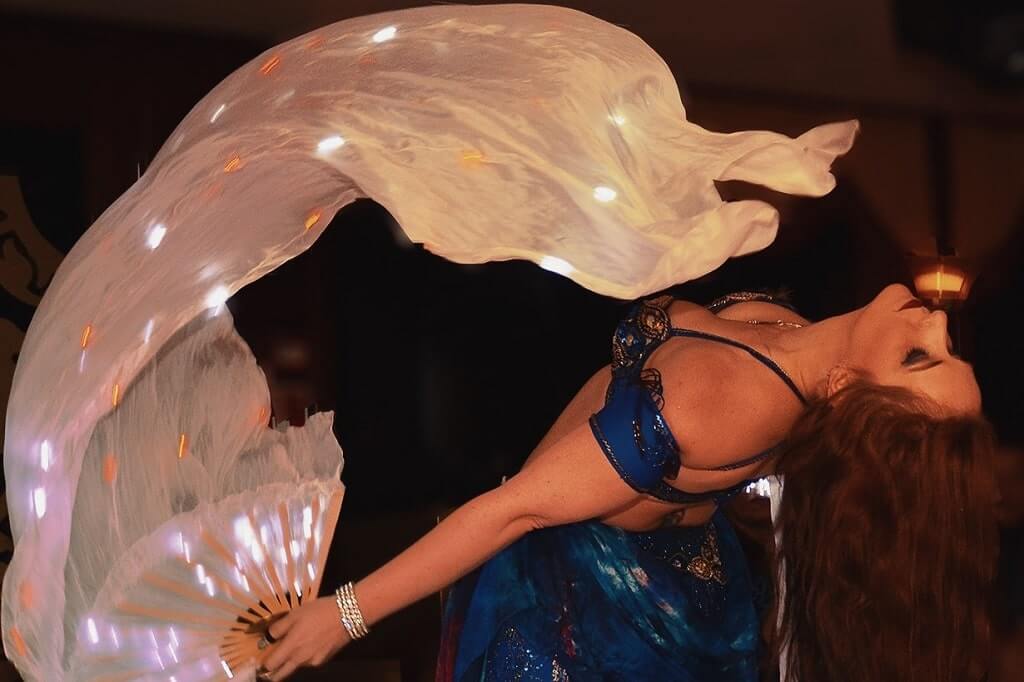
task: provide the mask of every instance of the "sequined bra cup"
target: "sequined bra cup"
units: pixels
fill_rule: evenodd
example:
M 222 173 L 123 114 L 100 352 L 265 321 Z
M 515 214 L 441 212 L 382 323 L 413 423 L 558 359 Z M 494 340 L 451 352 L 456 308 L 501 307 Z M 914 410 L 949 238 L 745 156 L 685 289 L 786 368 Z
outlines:
M 792 379 L 772 360 L 749 346 L 728 338 L 695 330 L 672 327 L 667 308 L 674 299 L 669 296 L 653 300 L 637 302 L 616 329 L 612 345 L 612 379 L 608 388 L 604 407 L 590 418 L 591 428 L 603 451 L 622 479 L 637 491 L 667 502 L 678 503 L 694 503 L 728 498 L 743 489 L 750 481 L 745 481 L 726 489 L 696 493 L 684 492 L 669 485 L 665 479 L 676 479 L 680 468 L 680 453 L 678 445 L 661 411 L 664 405 L 661 375 L 657 369 L 644 367 L 645 363 L 656 348 L 672 337 L 697 338 L 733 346 L 745 351 L 777 374 L 801 401 L 806 402 Z M 749 301 L 771 302 L 791 307 L 767 294 L 743 292 L 728 295 L 713 302 L 707 309 L 716 313 L 734 304 Z M 726 471 L 741 468 L 768 458 L 778 450 L 776 446 L 740 461 L 709 470 Z

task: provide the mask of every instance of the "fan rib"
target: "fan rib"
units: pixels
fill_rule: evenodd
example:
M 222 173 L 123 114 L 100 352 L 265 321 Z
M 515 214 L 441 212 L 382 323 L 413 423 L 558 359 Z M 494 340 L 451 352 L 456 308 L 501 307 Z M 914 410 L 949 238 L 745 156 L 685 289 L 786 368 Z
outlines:
M 249 583 L 251 595 L 246 595 L 239 592 L 239 601 L 248 608 L 264 612 L 266 617 L 275 613 L 268 608 L 261 606 L 261 602 L 268 605 L 272 603 L 273 599 L 271 593 L 264 590 L 254 589 L 253 585 L 262 586 L 265 582 L 254 563 L 250 561 L 249 557 L 243 554 L 246 560 L 247 567 L 238 567 L 239 571 L 243 573 Z M 200 536 L 201 541 L 231 566 L 236 566 L 234 557 L 224 544 L 205 529 Z M 218 572 L 226 588 L 230 584 L 230 580 Z M 236 592 L 231 589 L 232 595 Z
M 295 558 L 291 551 L 291 545 L 292 537 L 289 517 L 286 503 L 282 500 L 278 505 L 277 509 L 283 537 L 282 537 L 286 555 L 286 564 L 288 587 L 288 591 L 294 592 L 294 587 L 296 583 Z M 301 603 L 301 592 L 294 594 L 292 608 Z
M 143 576 L 143 582 L 168 592 L 234 615 L 237 611 L 237 604 L 225 600 L 211 597 L 192 586 L 176 582 L 166 577 L 150 572 Z
M 129 615 L 134 615 L 157 619 L 165 622 L 194 624 L 199 625 L 208 625 L 228 629 L 234 625 L 236 621 L 193 614 L 192 613 L 125 602 L 117 606 L 116 610 Z
M 331 493 L 328 509 L 324 517 L 325 521 L 320 544 L 320 551 L 317 564 L 320 568 L 311 591 L 313 595 L 319 593 L 323 575 L 323 567 L 326 562 L 327 554 L 332 541 L 344 493 L 344 487 Z
M 269 578 L 271 583 L 271 587 L 274 592 L 273 596 L 279 605 L 285 606 L 283 599 L 284 590 L 278 577 L 274 560 L 272 555 L 268 549 L 264 544 L 259 532 L 253 532 L 254 542 L 258 543 L 259 548 L 266 560 L 263 565 Z M 253 528 L 255 529 L 260 528 L 251 510 L 250 509 L 248 515 Z M 270 607 L 270 601 L 266 604 Z

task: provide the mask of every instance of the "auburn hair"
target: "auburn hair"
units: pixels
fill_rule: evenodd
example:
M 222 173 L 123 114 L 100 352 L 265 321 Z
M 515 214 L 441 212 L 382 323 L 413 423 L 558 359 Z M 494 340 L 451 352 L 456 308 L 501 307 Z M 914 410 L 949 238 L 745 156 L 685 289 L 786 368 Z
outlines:
M 813 400 L 791 432 L 777 466 L 784 479 L 784 489 L 777 519 L 777 565 L 783 590 L 777 601 L 782 610 L 773 642 L 775 651 L 787 649 L 787 682 L 961 682 L 978 680 L 983 676 L 990 636 L 990 594 L 998 553 L 993 459 L 994 437 L 990 426 L 981 416 L 942 416 L 933 402 L 905 388 L 878 385 L 860 376 L 832 396 Z

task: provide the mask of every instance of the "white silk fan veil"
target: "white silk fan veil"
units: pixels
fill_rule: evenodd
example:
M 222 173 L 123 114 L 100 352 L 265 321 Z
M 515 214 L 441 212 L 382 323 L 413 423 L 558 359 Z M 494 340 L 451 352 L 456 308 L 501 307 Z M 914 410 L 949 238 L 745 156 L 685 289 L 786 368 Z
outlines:
M 770 132 L 711 133 L 687 121 L 673 77 L 659 56 L 632 33 L 581 13 L 548 5 L 428 6 L 344 21 L 274 47 L 227 78 L 189 112 L 140 179 L 93 224 L 58 269 L 25 338 L 10 397 L 4 458 L 15 553 L 2 587 L 3 648 L 27 680 L 192 680 L 250 678 L 254 623 L 315 593 L 341 500 L 341 456 L 328 413 L 315 415 L 303 428 L 268 429 L 269 396 L 265 379 L 222 304 L 230 295 L 311 246 L 340 207 L 367 196 L 391 211 L 410 239 L 457 263 L 526 258 L 605 295 L 629 299 L 705 274 L 732 256 L 765 248 L 775 237 L 778 213 L 759 201 L 723 203 L 712 181 L 738 178 L 793 194 L 822 195 L 834 187 L 829 164 L 852 145 L 856 123 L 827 124 L 793 139 Z

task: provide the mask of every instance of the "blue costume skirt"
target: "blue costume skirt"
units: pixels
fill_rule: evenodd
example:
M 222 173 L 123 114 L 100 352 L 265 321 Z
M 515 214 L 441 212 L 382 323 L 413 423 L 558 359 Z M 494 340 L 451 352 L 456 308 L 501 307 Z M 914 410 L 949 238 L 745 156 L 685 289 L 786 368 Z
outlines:
M 530 532 L 455 585 L 447 598 L 436 680 L 442 682 L 577 682 L 601 681 L 756 682 L 760 626 L 747 563 L 736 533 L 720 510 L 706 526 L 668 527 L 645 533 L 628 532 L 593 521 Z

